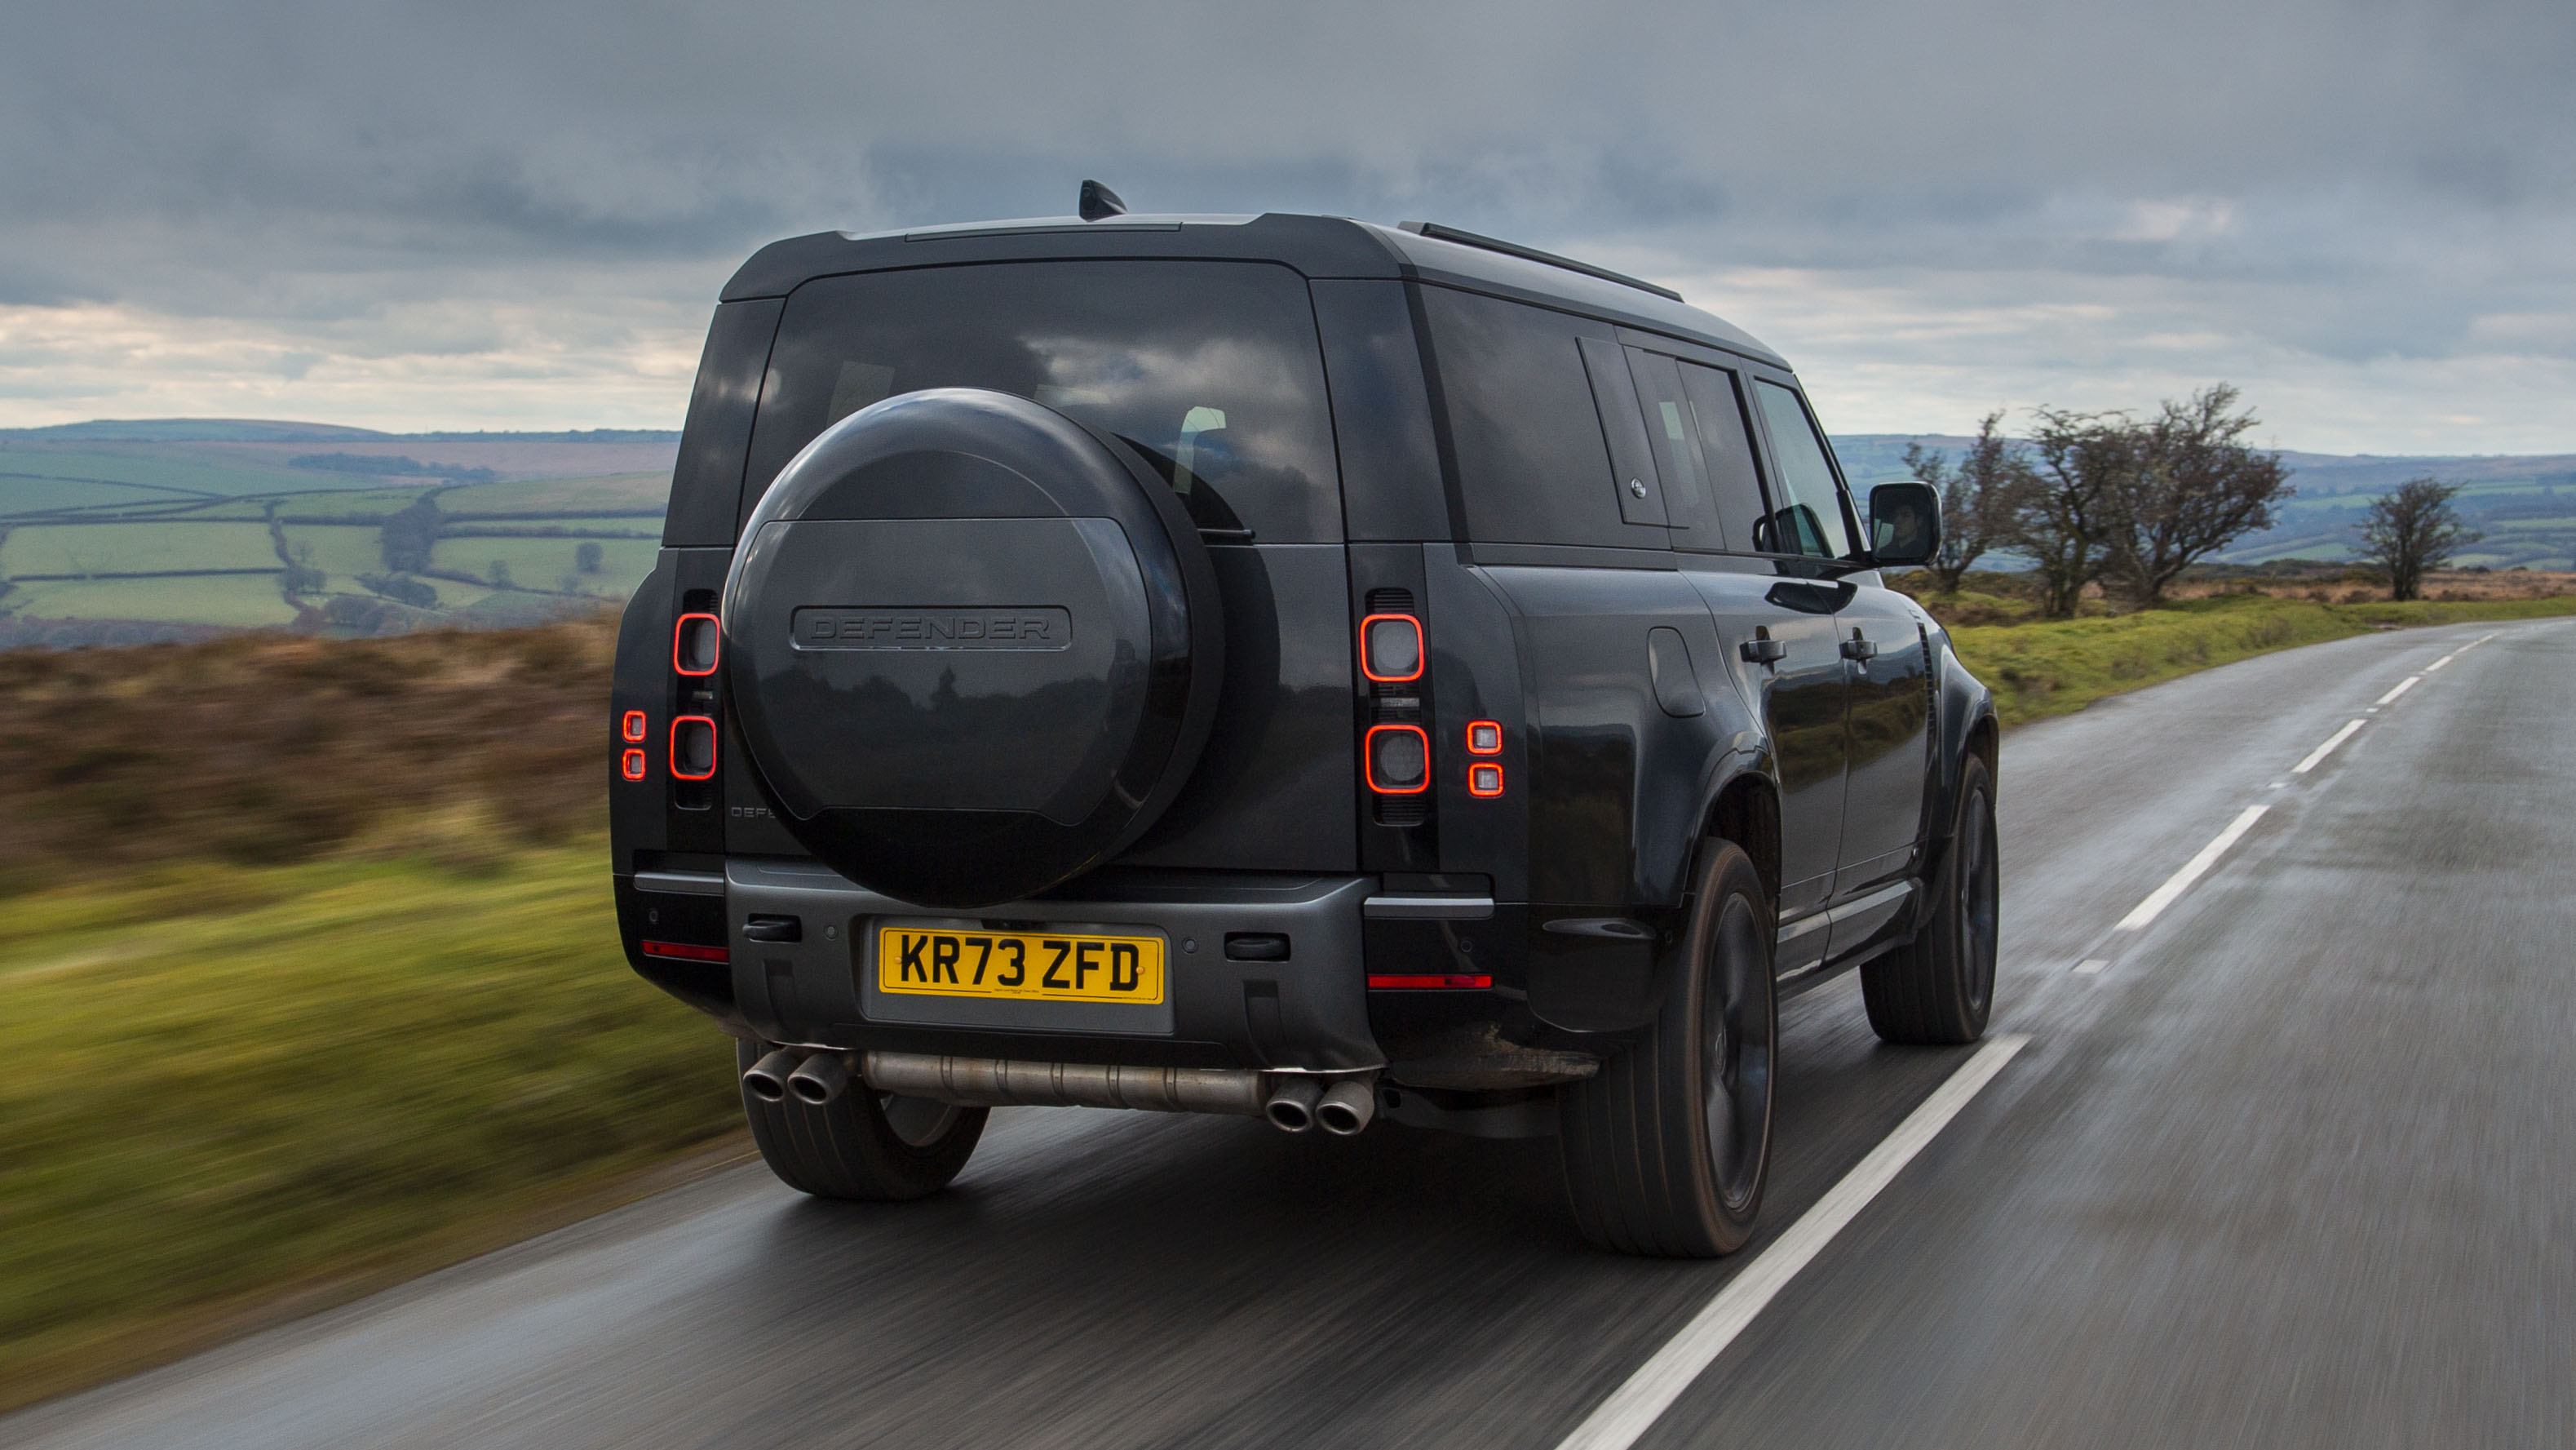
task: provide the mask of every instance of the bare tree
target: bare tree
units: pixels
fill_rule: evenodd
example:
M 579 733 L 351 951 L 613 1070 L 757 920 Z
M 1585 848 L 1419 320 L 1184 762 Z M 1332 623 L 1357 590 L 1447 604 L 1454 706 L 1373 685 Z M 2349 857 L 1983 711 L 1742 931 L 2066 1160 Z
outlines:
M 2042 407 L 2034 412 L 2037 420 L 2030 446 L 2035 457 L 2025 478 L 2016 482 L 2001 505 L 2005 524 L 2000 542 L 2032 558 L 2043 583 L 2043 612 L 2054 619 L 2074 616 L 2084 588 L 2098 579 L 2109 562 L 2114 513 L 2113 493 L 2123 475 L 2135 467 L 2138 428 L 2125 413 L 2086 414 Z
M 2009 526 L 2009 506 L 2018 489 L 2029 481 L 2030 470 L 2015 444 L 1999 432 L 2004 413 L 1999 409 L 1982 419 L 1977 436 L 1953 467 L 1942 452 L 1925 450 L 1919 443 L 1908 443 L 1904 459 L 1914 478 L 1933 488 L 1941 499 L 1942 527 L 1940 549 L 1928 566 L 1942 593 L 1955 593 L 1973 563 L 1997 545 Z
M 2425 572 L 2444 566 L 2460 548 L 2483 539 L 2483 534 L 2467 528 L 2451 504 L 2461 489 L 2423 475 L 2374 500 L 2359 528 L 2362 558 L 2388 578 L 2392 600 L 2418 599 Z
M 2293 492 L 2278 454 L 2257 451 L 2243 440 L 2260 422 L 2250 408 L 2238 413 L 2239 390 L 2223 382 L 2204 388 L 2182 402 L 2167 400 L 2153 420 L 2123 425 L 2130 434 L 2124 465 L 2106 474 L 2109 527 L 2107 570 L 2135 606 L 2154 605 L 2181 571 L 2247 534 L 2271 527 L 2275 505 Z

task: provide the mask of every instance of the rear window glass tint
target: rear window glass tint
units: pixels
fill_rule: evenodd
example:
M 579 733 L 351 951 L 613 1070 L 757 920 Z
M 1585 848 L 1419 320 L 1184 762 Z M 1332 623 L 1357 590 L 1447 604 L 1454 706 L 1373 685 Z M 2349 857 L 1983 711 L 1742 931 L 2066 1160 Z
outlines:
M 1574 319 L 1538 308 L 1438 287 L 1425 287 L 1422 293 L 1455 455 L 1464 512 L 1471 539 L 1493 542 L 1635 545 L 1634 533 L 1621 521 L 1604 434 L 1578 341 L 1586 330 Z M 1605 338 L 1611 330 L 1596 326 L 1590 330 Z
M 1768 380 L 1757 382 L 1756 395 L 1773 448 L 1776 467 L 1772 495 L 1773 510 L 1756 529 L 1755 547 L 1763 552 L 1841 558 L 1852 553 L 1833 469 L 1820 439 L 1796 393 Z
M 1082 261 L 993 264 L 824 278 L 801 285 L 787 302 L 753 437 L 744 512 L 789 460 L 828 425 L 888 396 L 935 387 L 979 387 L 1032 399 L 1126 440 L 1181 494 L 1201 528 L 1250 528 L 1262 542 L 1332 542 L 1341 536 L 1340 498 L 1319 344 L 1304 281 L 1285 267 L 1246 263 Z

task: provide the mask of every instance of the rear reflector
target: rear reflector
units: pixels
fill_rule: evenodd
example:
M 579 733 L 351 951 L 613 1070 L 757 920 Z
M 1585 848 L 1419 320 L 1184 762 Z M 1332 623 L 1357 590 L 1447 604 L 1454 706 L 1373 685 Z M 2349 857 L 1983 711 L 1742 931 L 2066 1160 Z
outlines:
M 627 749 L 622 752 L 620 769 L 622 777 L 629 781 L 640 781 L 645 779 L 648 768 L 647 753 L 641 749 Z
M 721 626 L 717 616 L 709 613 L 690 613 L 681 616 L 674 626 L 673 669 L 682 676 L 701 677 L 714 674 L 720 660 Z
M 1502 727 L 1496 720 L 1470 721 L 1466 728 L 1466 748 L 1470 754 L 1482 756 L 1500 755 L 1503 746 Z
M 682 780 L 705 780 L 716 774 L 716 738 L 714 721 L 708 716 L 682 716 L 673 720 L 670 741 L 670 766 L 673 777 Z
M 1421 622 L 1410 614 L 1372 614 L 1361 621 L 1362 672 L 1369 680 L 1382 683 L 1400 683 L 1419 679 L 1423 673 L 1423 640 Z
M 1502 767 L 1498 764 L 1489 762 L 1472 762 L 1468 771 L 1468 788 L 1471 795 L 1479 797 L 1498 797 L 1504 794 L 1504 779 Z
M 646 940 L 639 943 L 642 953 L 647 956 L 716 963 L 729 962 L 729 950 L 723 947 Z
M 1385 724 L 1370 726 L 1363 743 L 1370 789 L 1380 794 L 1400 795 L 1426 792 L 1429 782 L 1429 750 L 1427 733 L 1420 727 L 1408 724 Z
M 1373 975 L 1367 977 L 1368 988 L 1377 990 L 1490 989 L 1493 978 L 1485 974 L 1439 974 Z
M 641 744 L 648 738 L 649 726 L 646 712 L 639 710 L 625 711 L 621 719 L 620 730 L 621 739 L 628 744 Z

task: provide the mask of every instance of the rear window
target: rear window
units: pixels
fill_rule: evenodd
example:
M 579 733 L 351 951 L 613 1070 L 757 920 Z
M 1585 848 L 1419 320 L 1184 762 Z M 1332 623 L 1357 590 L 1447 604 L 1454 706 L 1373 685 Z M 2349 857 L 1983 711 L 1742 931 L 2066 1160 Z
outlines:
M 758 407 L 743 512 L 792 457 L 830 424 L 888 396 L 935 387 L 972 386 L 1033 399 L 1126 440 L 1181 494 L 1201 528 L 1250 529 L 1261 542 L 1331 542 L 1341 537 L 1340 498 L 1319 344 L 1304 279 L 1285 268 L 1261 263 L 1080 261 L 989 264 L 834 277 L 807 282 L 789 297 Z

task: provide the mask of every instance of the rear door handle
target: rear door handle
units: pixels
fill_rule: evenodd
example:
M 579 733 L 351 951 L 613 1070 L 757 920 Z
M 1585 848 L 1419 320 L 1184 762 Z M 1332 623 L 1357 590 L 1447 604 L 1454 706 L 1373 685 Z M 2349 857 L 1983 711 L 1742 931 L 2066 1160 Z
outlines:
M 1740 655 L 1746 662 L 1763 665 L 1776 664 L 1787 656 L 1788 648 L 1784 641 L 1767 638 L 1757 638 L 1744 641 L 1740 647 Z
M 1878 651 L 1875 644 L 1855 634 L 1854 638 L 1844 641 L 1841 645 L 1841 654 L 1845 658 L 1857 661 L 1866 661 L 1874 658 Z

